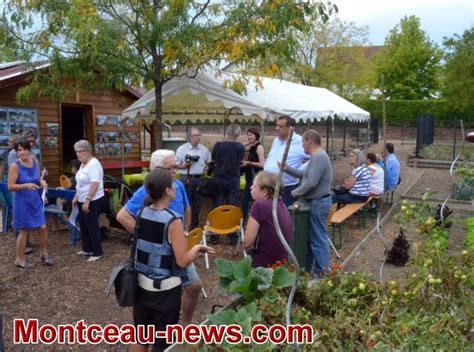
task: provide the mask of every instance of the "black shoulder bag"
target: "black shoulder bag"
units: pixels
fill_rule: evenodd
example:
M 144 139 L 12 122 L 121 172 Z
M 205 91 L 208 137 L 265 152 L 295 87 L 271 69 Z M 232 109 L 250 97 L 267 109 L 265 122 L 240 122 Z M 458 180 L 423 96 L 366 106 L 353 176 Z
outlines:
M 106 294 L 109 295 L 113 283 L 115 289 L 115 293 L 119 307 L 130 307 L 135 303 L 138 285 L 138 275 L 134 267 L 134 258 L 136 249 L 139 226 L 143 209 L 141 209 L 137 215 L 132 246 L 130 256 L 128 259 L 123 260 L 115 266 L 112 270 L 107 283 Z

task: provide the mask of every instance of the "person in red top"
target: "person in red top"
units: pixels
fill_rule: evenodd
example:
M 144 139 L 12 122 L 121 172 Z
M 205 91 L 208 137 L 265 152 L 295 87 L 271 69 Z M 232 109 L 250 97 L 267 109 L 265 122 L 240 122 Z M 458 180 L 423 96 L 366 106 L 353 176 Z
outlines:
M 255 178 L 251 190 L 251 194 L 254 201 L 250 213 L 246 229 L 243 244 L 244 248 L 252 257 L 252 267 L 267 267 L 282 259 L 287 259 L 288 254 L 281 243 L 274 226 L 272 214 L 272 202 L 277 182 L 277 176 L 272 173 L 261 171 Z M 287 242 L 290 243 L 292 239 L 292 223 L 290 215 L 287 208 L 283 202 L 280 193 L 277 205 L 277 215 L 282 232 Z

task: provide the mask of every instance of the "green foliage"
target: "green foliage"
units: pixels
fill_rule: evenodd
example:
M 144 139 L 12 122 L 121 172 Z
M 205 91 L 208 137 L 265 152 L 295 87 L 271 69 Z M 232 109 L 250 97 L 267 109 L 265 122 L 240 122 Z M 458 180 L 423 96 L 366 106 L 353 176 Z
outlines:
M 447 51 L 445 59 L 446 59 L 443 91 L 443 95 L 447 100 L 451 108 L 457 111 L 468 113 L 474 111 L 474 102 L 472 98 L 474 95 L 474 27 L 465 31 L 462 36 L 456 35 L 452 38 L 446 39 L 444 43 Z
M 249 303 L 265 295 L 270 295 L 274 296 L 277 290 L 293 285 L 295 281 L 295 275 L 288 271 L 287 267 L 279 267 L 274 270 L 260 267 L 256 268 L 252 268 L 251 263 L 251 257 L 247 256 L 244 260 L 238 262 L 226 260 L 218 257 L 215 261 L 219 277 L 219 283 L 221 288 L 228 292 L 240 294 L 245 303 Z
M 400 212 L 395 215 L 395 219 L 400 223 L 402 229 L 407 230 L 414 224 L 416 227 L 416 233 L 426 237 L 426 242 L 429 247 L 440 248 L 438 249 L 445 250 L 448 246 L 448 230 L 443 226 L 450 221 L 449 217 L 443 225 L 441 221 L 437 221 L 432 215 L 433 211 L 427 201 L 431 193 L 426 191 L 423 195 L 421 200 L 415 203 L 410 202 L 406 200 L 403 200 Z
M 468 249 L 472 251 L 474 251 L 474 217 L 470 217 L 465 219 L 465 225 L 467 233 L 466 234 L 466 238 L 465 242 Z
M 461 177 L 461 180 L 454 183 L 454 198 L 461 200 L 466 200 L 468 201 L 474 199 L 474 167 L 468 164 L 464 164 L 457 167 L 455 171 L 455 175 Z
M 437 45 L 430 41 L 428 36 L 420 27 L 420 20 L 415 16 L 404 17 L 398 25 L 391 30 L 385 40 L 384 48 L 376 57 L 375 68 L 377 80 L 380 80 L 381 75 L 384 75 L 384 87 L 387 97 L 394 99 L 406 99 L 410 100 L 417 99 L 430 98 L 438 91 L 440 80 L 440 63 L 442 56 L 442 52 Z
M 442 232 L 431 216 L 431 210 L 427 203 L 428 194 L 419 202 L 415 204 L 403 201 L 404 208 L 398 216 L 408 229 L 414 223 L 419 227 L 424 224 L 423 241 L 412 246 L 414 253 L 406 269 L 412 274 L 404 283 L 391 280 L 382 283 L 370 279 L 362 273 L 338 273 L 324 279 L 317 285 L 310 288 L 303 277 L 291 313 L 293 323 L 312 325 L 316 339 L 313 345 L 300 346 L 303 351 L 311 351 L 321 349 L 332 351 L 341 350 L 467 350 L 473 347 L 468 338 L 474 319 L 474 303 L 472 296 L 474 285 L 474 250 L 467 250 L 447 258 L 439 240 L 434 239 L 436 231 Z M 285 324 L 285 290 L 269 289 L 258 294 L 252 304 L 240 306 L 233 312 L 222 312 L 216 317 L 210 317 L 211 321 L 220 324 L 239 323 L 248 328 L 249 321 L 267 324 Z M 248 273 L 248 264 L 233 263 L 218 261 L 219 273 L 232 280 L 227 282 L 227 287 L 239 277 Z M 465 224 L 474 230 L 474 217 Z M 233 348 L 247 350 L 255 347 L 246 345 Z M 288 350 L 291 346 L 279 345 L 280 350 Z M 276 346 L 264 346 L 265 350 L 271 350 Z M 272 280 L 272 284 L 276 284 L 279 280 Z
M 469 348 L 468 335 L 474 316 L 474 305 L 471 298 L 472 292 L 468 287 L 468 271 L 472 270 L 473 252 L 446 258 L 440 249 L 422 245 L 415 245 L 415 254 L 409 264 L 412 274 L 405 284 L 390 279 L 383 287 L 379 282 L 370 280 L 360 273 L 340 274 L 322 281 L 319 287 L 301 291 L 297 302 L 311 313 L 297 314 L 302 308 L 294 308 L 295 317 L 301 317 L 301 324 L 311 324 L 318 335 L 316 346 L 323 346 L 328 350 L 369 350 L 373 348 L 384 350 L 463 350 Z
M 416 126 L 416 117 L 431 115 L 435 117 L 435 122 L 437 127 L 448 127 L 452 128 L 455 119 L 463 119 L 465 128 L 469 126 L 474 127 L 474 110 L 465 113 L 461 113 L 451 109 L 446 101 L 441 99 L 431 100 L 401 100 L 391 99 L 386 101 L 386 112 L 387 124 L 390 126 L 399 126 L 403 125 Z M 380 122 L 382 118 L 382 105 L 379 100 L 359 99 L 355 99 L 354 103 L 370 113 L 373 118 L 378 118 Z
M 208 63 L 218 67 L 224 62 L 232 62 L 243 67 L 250 62 L 262 64 L 264 71 L 276 75 L 280 73 L 279 64 L 286 62 L 295 45 L 298 33 L 308 30 L 307 18 L 325 18 L 328 7 L 322 3 L 313 4 L 288 0 L 281 0 L 277 2 L 224 0 L 219 2 L 190 0 L 141 1 L 121 0 L 116 1 L 100 0 L 96 1 L 72 0 L 6 1 L 6 15 L 3 19 L 8 25 L 9 31 L 24 39 L 25 50 L 53 62 L 46 77 L 41 77 L 41 72 L 34 77 L 29 87 L 20 92 L 19 98 L 28 99 L 40 94 L 51 96 L 58 99 L 72 92 L 108 87 L 123 88 L 124 84 L 141 84 L 156 89 L 155 113 L 158 124 L 153 133 L 157 145 L 161 146 L 162 118 L 162 87 L 169 80 L 186 74 L 194 76 L 197 70 Z M 244 68 L 242 75 L 228 85 L 240 93 L 244 93 L 245 87 L 242 83 L 248 72 Z M 35 19 L 40 19 L 42 23 L 37 23 L 34 31 L 30 30 Z M 272 57 L 272 62 L 265 61 L 266 57 Z M 58 83 L 68 83 L 65 88 Z

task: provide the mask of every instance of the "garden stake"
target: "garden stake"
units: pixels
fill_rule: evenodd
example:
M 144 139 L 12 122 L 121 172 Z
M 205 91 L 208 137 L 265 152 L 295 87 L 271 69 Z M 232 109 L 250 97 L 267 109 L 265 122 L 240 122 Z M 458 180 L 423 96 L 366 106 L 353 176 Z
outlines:
M 459 158 L 463 155 L 466 141 L 465 134 L 463 126 L 463 120 L 460 120 L 460 123 L 461 135 L 463 139 L 460 153 L 458 155 L 453 161 L 450 168 L 450 175 L 452 179 L 453 185 L 454 183 L 454 169 L 455 165 Z M 448 201 L 451 197 L 453 195 L 454 189 L 453 187 L 453 189 L 449 194 L 445 201 L 443 203 L 441 207 L 440 214 L 440 218 L 442 223 L 443 229 L 445 225 L 444 222 L 444 209 Z
M 277 213 L 277 205 L 280 186 L 284 171 L 281 166 L 279 173 L 275 190 L 272 203 L 272 215 L 275 229 L 277 233 L 281 243 L 287 252 L 291 260 L 295 266 L 295 281 L 292 287 L 290 294 L 288 298 L 285 315 L 287 327 L 291 324 L 291 308 L 298 284 L 299 280 L 300 267 L 298 261 L 295 256 L 283 235 L 280 227 L 278 218 Z M 289 134 L 281 162 L 283 166 L 286 161 L 292 138 L 294 132 L 294 128 L 290 126 Z M 299 345 L 295 341 L 294 346 L 296 351 L 300 351 Z

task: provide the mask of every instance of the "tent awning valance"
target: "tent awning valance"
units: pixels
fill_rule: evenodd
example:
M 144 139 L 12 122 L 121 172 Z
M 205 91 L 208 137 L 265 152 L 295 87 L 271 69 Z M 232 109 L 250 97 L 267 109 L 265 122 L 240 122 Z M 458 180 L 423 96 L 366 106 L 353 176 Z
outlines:
M 369 113 L 326 89 L 301 85 L 283 80 L 261 77 L 262 88 L 255 77 L 249 77 L 246 87 L 247 95 L 241 95 L 228 88 L 224 88 L 224 83 L 235 79 L 236 74 L 207 70 L 199 72 L 193 79 L 185 76 L 168 81 L 162 88 L 164 120 L 193 120 L 192 115 L 199 115 L 201 120 L 207 115 L 209 120 L 215 120 L 217 114 L 223 116 L 232 108 L 233 118 L 241 118 L 246 115 L 252 119 L 259 118 L 266 120 L 273 120 L 282 115 L 289 115 L 298 122 L 314 121 L 336 115 L 340 118 L 347 118 L 353 121 L 364 121 L 369 119 Z M 122 114 L 124 118 L 134 118 L 138 116 L 142 118 L 153 117 L 155 104 L 155 93 L 153 89 L 133 104 L 124 110 Z

